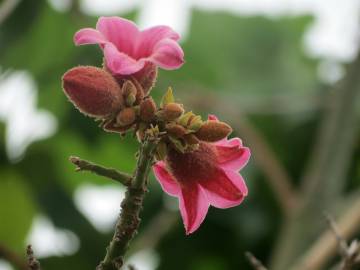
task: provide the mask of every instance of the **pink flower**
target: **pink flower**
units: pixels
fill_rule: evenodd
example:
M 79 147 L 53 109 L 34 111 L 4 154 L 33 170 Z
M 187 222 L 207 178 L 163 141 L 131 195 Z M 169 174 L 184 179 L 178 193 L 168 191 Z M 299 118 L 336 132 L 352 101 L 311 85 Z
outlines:
M 184 54 L 181 48 L 177 42 L 181 37 L 169 27 L 165 26 L 157 26 L 141 31 L 137 27 L 133 22 L 119 17 L 100 17 L 96 25 L 96 29 L 86 28 L 79 30 L 74 37 L 74 41 L 76 45 L 91 44 L 99 44 L 104 52 L 106 65 L 114 75 L 129 75 L 139 71 L 149 62 L 165 69 L 178 69 L 184 62 L 183 58 Z
M 168 153 L 166 160 L 157 162 L 153 167 L 154 173 L 160 184 L 165 192 L 172 196 L 178 197 L 179 201 L 179 207 L 187 235 L 197 230 L 205 218 L 210 205 L 222 209 L 236 206 L 240 204 L 248 192 L 245 182 L 238 171 L 244 167 L 250 158 L 250 150 L 242 145 L 240 138 L 233 138 L 232 140 L 224 139 L 214 143 L 201 142 L 199 149 L 190 153 L 183 154 L 172 149 Z M 209 119 L 215 120 L 217 118 L 211 115 Z

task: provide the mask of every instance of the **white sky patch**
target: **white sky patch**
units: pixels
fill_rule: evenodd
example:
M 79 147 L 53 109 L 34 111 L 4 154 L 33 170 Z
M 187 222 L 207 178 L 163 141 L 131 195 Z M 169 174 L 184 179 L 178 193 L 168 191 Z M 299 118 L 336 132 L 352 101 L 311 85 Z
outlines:
M 72 2 L 72 0 L 48 0 L 52 7 L 56 10 L 60 12 L 65 12 L 69 10 L 71 6 Z
M 15 72 L 10 72 L 0 76 L 0 121 L 7 123 L 6 124 L 6 135 L 5 133 L 7 155 L 11 161 L 15 162 L 21 159 L 27 148 L 32 142 L 47 138 L 55 133 L 57 125 L 57 122 L 55 118 L 50 112 L 43 110 L 39 110 L 36 108 L 37 98 L 37 89 L 34 81 L 28 72 L 22 71 Z
M 133 10 L 137 7 L 139 6 L 140 0 L 82 0 L 80 3 L 80 7 L 83 12 L 89 15 L 107 16 L 123 14 L 129 12 Z
M 120 202 L 124 199 L 125 193 L 125 188 L 119 186 L 109 185 L 105 186 L 101 186 L 90 184 L 84 184 L 77 188 L 75 192 L 74 197 L 75 204 L 79 210 L 91 223 L 95 228 L 101 232 L 105 233 L 113 230 L 115 222 L 118 217 L 120 209 Z
M 129 264 L 133 265 L 136 269 L 141 270 L 154 270 L 158 267 L 159 263 L 159 255 L 153 250 L 148 250 L 150 249 L 146 250 L 142 250 L 132 255 L 127 262 L 127 264 Z
M 142 29 L 150 27 L 156 25 L 167 25 L 171 27 L 176 31 L 184 38 L 185 38 L 189 30 L 190 19 L 191 15 L 191 0 L 143 0 L 139 15 L 137 22 Z
M 44 216 L 40 215 L 35 217 L 29 234 L 25 242 L 26 244 L 31 243 L 32 246 L 37 257 L 41 258 L 53 256 L 62 256 L 71 255 L 77 252 L 80 246 L 80 242 L 77 236 L 72 232 L 68 230 L 64 230 L 60 229 L 54 227 L 53 223 L 47 218 Z
M 4 260 L 0 259 L 0 270 L 13 270 L 13 268 L 9 263 Z
M 345 67 L 340 64 L 336 62 L 329 60 L 322 60 L 318 66 L 318 74 L 320 79 L 324 82 L 330 84 L 332 84 L 336 82 L 344 76 L 345 72 Z

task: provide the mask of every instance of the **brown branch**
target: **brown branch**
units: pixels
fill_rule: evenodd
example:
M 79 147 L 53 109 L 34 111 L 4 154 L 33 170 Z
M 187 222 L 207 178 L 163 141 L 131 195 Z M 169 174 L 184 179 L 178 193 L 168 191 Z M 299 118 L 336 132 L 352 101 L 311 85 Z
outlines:
M 121 269 L 124 263 L 124 256 L 128 248 L 130 242 L 135 235 L 140 224 L 140 220 L 139 215 L 143 205 L 143 201 L 146 191 L 146 185 L 148 174 L 154 158 L 154 151 L 156 147 L 156 143 L 149 140 L 147 140 L 141 144 L 139 155 L 134 178 L 127 190 L 124 199 L 121 204 L 121 213 L 116 224 L 114 236 L 106 250 L 106 256 L 96 269 L 101 270 L 117 270 Z
M 262 262 L 255 257 L 252 253 L 248 252 L 246 252 L 245 255 L 249 262 L 253 267 L 256 270 L 267 270 L 267 268 L 263 266 Z
M 107 168 L 85 160 L 79 158 L 79 157 L 72 156 L 68 159 L 75 165 L 76 165 L 76 171 L 89 171 L 98 175 L 101 176 L 114 180 L 126 186 L 130 186 L 131 184 L 132 178 L 133 177 L 128 174 L 124 173 L 112 168 Z
M 347 242 L 340 233 L 337 225 L 335 221 L 330 215 L 326 215 L 327 220 L 329 224 L 330 228 L 333 232 L 338 244 L 338 251 L 342 258 L 342 260 L 336 267 L 336 269 L 341 270 L 351 270 L 356 265 L 360 262 L 360 245 L 358 241 L 357 240 L 353 240 L 349 246 Z
M 334 237 L 334 230 L 329 230 L 320 235 L 318 239 L 298 261 L 293 267 L 289 267 L 288 269 L 295 270 L 315 270 L 322 269 L 325 265 L 336 253 L 338 249 L 339 245 L 339 239 L 349 238 L 353 235 L 360 230 L 360 197 L 358 197 L 356 201 L 352 202 L 345 211 L 338 221 L 336 227 L 336 232 L 337 238 Z M 340 249 L 344 250 L 344 240 L 341 240 L 342 244 L 341 243 L 342 248 Z
M 26 250 L 28 261 L 28 269 L 31 270 L 41 270 L 40 264 L 38 260 L 34 257 L 34 253 L 31 245 L 28 245 Z
M 22 270 L 27 270 L 27 265 L 25 261 L 14 252 L 4 245 L 2 244 L 0 244 L 0 258 L 1 258 L 7 261 L 15 267 Z

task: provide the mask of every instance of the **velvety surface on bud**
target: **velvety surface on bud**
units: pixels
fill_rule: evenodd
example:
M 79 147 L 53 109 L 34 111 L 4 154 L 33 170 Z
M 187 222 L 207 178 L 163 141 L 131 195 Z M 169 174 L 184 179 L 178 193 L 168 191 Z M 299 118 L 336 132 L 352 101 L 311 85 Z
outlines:
M 140 104 L 140 117 L 143 121 L 148 122 L 149 122 L 154 118 L 156 111 L 156 104 L 152 98 L 150 97 L 146 99 Z
M 165 161 L 159 161 L 153 166 L 154 174 L 165 192 L 172 196 L 178 197 L 179 201 L 179 207 L 187 235 L 197 230 L 205 218 L 210 205 L 219 208 L 226 208 L 233 207 L 241 203 L 247 194 L 247 188 L 245 183 L 238 171 L 244 167 L 248 161 L 250 156 L 250 150 L 243 146 L 240 138 L 235 138 L 230 140 L 224 139 L 215 143 L 200 142 L 199 148 L 189 153 L 181 153 L 173 149 L 169 149 Z M 214 119 L 214 115 L 209 117 Z
M 168 133 L 176 138 L 180 138 L 184 136 L 186 134 L 187 130 L 182 126 L 178 124 L 170 124 L 166 126 L 166 129 Z
M 209 120 L 205 122 L 204 122 L 200 129 L 195 133 L 195 134 L 200 140 L 208 142 L 215 142 L 221 140 L 225 138 L 232 132 L 232 128 L 227 124 L 226 123 L 215 120 Z
M 123 99 L 121 93 L 120 87 L 111 74 L 99 68 L 90 66 L 80 66 L 71 69 L 64 74 L 63 79 L 63 88 L 65 93 L 71 102 L 84 114 L 95 117 L 104 117 L 119 110 L 123 104 Z
M 170 121 L 175 120 L 181 116 L 184 112 L 184 111 L 183 107 L 179 104 L 175 103 L 169 103 L 164 106 L 162 113 L 164 120 Z
M 125 109 L 121 110 L 117 116 L 116 121 L 119 125 L 123 126 L 127 126 L 133 124 L 136 118 L 136 113 L 134 109 L 135 108 L 123 108 Z
M 137 89 L 133 82 L 129 81 L 131 80 L 126 80 L 123 84 L 121 89 L 123 96 L 123 97 L 127 106 L 132 106 L 135 102 L 136 101 Z

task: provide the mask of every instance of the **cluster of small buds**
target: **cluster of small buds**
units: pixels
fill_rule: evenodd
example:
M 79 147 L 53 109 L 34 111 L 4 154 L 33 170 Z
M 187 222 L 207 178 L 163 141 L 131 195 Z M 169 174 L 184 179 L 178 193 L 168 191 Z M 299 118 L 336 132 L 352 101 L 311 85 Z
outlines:
M 166 156 L 168 147 L 174 148 L 181 153 L 191 152 L 199 148 L 200 141 L 209 142 L 214 142 L 226 138 L 232 131 L 231 127 L 225 123 L 217 120 L 213 120 L 203 121 L 200 115 L 196 115 L 192 111 L 186 112 L 185 111 L 182 104 L 176 103 L 174 98 L 172 89 L 170 87 L 163 97 L 160 105 L 160 109 L 156 113 L 158 124 L 165 132 L 165 136 L 163 136 L 158 146 L 157 153 L 157 160 L 163 160 Z
M 141 121 L 150 122 L 155 115 L 156 106 L 151 97 L 144 98 L 145 93 L 149 93 L 156 79 L 156 66 L 151 66 L 143 71 L 141 75 L 145 74 L 146 79 L 136 74 L 133 76 L 113 76 L 108 70 L 90 66 L 80 66 L 72 69 L 65 73 L 63 77 L 63 88 L 66 95 L 79 111 L 88 116 L 101 120 L 101 126 L 104 130 L 112 132 L 124 133 L 135 126 Z
M 142 141 L 147 134 L 157 134 L 159 141 L 157 156 L 158 160 L 163 160 L 166 155 L 169 146 L 182 153 L 190 152 L 196 150 L 199 146 L 200 141 L 209 142 L 215 142 L 225 138 L 232 132 L 231 127 L 225 123 L 215 120 L 202 121 L 201 116 L 195 114 L 191 111 L 185 112 L 183 105 L 176 102 L 171 87 L 167 91 L 161 101 L 159 108 L 149 94 L 156 78 L 156 69 L 146 68 L 140 75 L 128 76 L 114 76 L 108 70 L 90 66 L 80 66 L 67 71 L 63 77 L 63 88 L 70 101 L 85 115 L 101 120 L 101 126 L 104 130 L 124 134 L 130 130 L 135 130 L 138 140 Z

